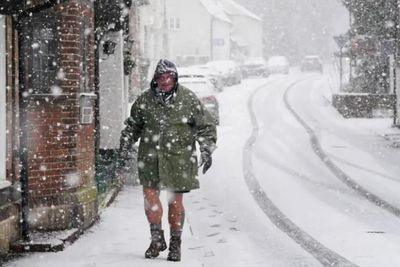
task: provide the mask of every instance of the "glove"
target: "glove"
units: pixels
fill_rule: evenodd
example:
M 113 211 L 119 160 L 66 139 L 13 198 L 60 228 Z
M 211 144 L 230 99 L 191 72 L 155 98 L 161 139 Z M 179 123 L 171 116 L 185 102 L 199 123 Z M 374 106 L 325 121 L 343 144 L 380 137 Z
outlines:
M 120 170 L 124 169 L 126 165 L 126 161 L 128 160 L 126 153 L 127 152 L 123 152 L 120 150 L 118 150 L 117 155 L 116 162 L 116 166 L 118 170 Z
M 201 151 L 200 159 L 200 163 L 199 167 L 203 166 L 202 173 L 205 174 L 211 166 L 212 164 L 212 159 L 211 152 L 210 150 L 206 148 L 202 148 Z
M 129 166 L 127 166 L 127 162 L 131 160 L 133 157 L 132 153 L 137 152 L 135 151 L 131 152 L 126 149 L 119 149 L 117 153 L 117 160 L 116 165 L 117 163 L 117 169 L 121 170 L 125 170 L 125 171 L 129 169 Z

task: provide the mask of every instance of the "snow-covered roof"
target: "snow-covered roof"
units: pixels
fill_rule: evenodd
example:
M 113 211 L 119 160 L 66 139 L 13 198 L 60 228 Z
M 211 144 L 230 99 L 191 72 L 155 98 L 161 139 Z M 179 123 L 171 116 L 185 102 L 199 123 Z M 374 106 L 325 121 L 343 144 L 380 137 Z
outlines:
M 258 16 L 251 12 L 247 9 L 241 5 L 237 3 L 232 0 L 221 0 L 222 6 L 223 4 L 223 9 L 227 14 L 232 15 L 239 15 L 246 16 L 253 19 L 261 21 L 262 19 Z
M 200 0 L 200 1 L 209 13 L 214 17 L 222 21 L 229 22 L 227 23 L 232 23 L 228 16 L 225 12 L 221 4 L 217 2 L 214 0 Z

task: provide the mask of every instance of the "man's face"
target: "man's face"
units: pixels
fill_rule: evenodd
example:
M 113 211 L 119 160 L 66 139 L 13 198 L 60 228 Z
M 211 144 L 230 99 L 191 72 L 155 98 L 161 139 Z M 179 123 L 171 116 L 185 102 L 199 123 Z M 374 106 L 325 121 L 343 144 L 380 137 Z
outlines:
M 166 72 L 168 73 L 164 73 L 159 76 L 156 81 L 160 89 L 165 92 L 168 92 L 172 90 L 175 84 L 175 74 L 171 72 Z

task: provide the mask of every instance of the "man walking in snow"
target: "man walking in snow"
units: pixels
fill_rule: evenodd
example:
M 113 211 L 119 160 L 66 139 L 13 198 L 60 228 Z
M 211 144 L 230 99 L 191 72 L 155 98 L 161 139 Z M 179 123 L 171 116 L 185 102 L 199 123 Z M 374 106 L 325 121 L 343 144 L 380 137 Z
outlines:
M 133 147 L 134 143 L 140 139 L 138 154 L 138 170 L 140 183 L 143 187 L 145 214 L 150 225 L 151 243 L 145 254 L 145 258 L 154 258 L 167 248 L 161 223 L 163 212 L 160 196 L 160 190 L 166 188 L 168 192 L 168 218 L 170 229 L 170 237 L 168 261 L 181 261 L 181 237 L 185 216 L 185 212 L 183 204 L 183 194 L 200 187 L 197 178 L 198 162 L 197 164 L 196 140 L 200 149 L 200 166 L 204 166 L 201 172 L 205 173 L 210 167 L 212 163 L 212 153 L 215 148 L 216 140 L 216 127 L 210 114 L 194 93 L 179 84 L 177 69 L 171 61 L 161 59 L 157 66 L 149 89 L 142 93 L 132 106 L 130 117 L 125 121 L 126 127 L 121 133 L 120 150 L 120 158 L 127 158 Z

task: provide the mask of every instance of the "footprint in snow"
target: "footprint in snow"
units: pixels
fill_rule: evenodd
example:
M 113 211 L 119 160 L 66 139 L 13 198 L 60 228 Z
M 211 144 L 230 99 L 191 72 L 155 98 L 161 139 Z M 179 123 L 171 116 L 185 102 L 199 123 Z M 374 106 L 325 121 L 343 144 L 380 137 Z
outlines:
M 215 255 L 213 251 L 207 251 L 209 252 L 205 252 L 204 257 L 211 257 L 215 256 Z
M 213 212 L 217 214 L 222 214 L 224 212 L 217 210 L 214 209 Z
M 224 243 L 228 243 L 227 242 L 226 238 L 222 238 L 218 240 L 217 243 L 222 243 L 220 244 Z
M 204 246 L 199 246 L 195 247 L 187 248 L 190 250 L 198 250 L 204 248 Z
M 210 234 L 208 234 L 207 237 L 211 237 L 221 234 L 218 232 Z

